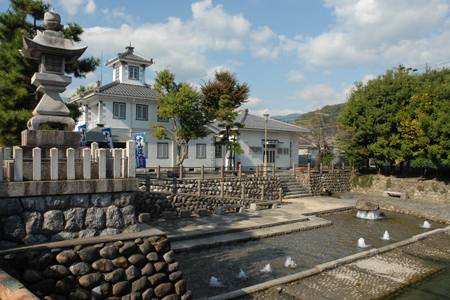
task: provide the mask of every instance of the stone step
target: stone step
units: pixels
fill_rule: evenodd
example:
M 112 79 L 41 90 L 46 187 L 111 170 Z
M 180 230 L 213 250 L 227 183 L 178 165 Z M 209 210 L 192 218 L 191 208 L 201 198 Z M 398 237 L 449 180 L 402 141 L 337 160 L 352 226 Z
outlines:
M 309 194 L 309 192 L 305 190 L 300 191 L 286 192 L 285 192 L 283 196 L 286 197 L 284 196 L 292 195 L 305 194 Z
M 294 232 L 307 230 L 331 225 L 330 221 L 309 215 L 309 219 L 304 221 L 286 224 L 282 224 L 263 228 L 254 229 L 238 232 L 228 233 L 222 234 L 216 233 L 211 236 L 184 240 L 173 241 L 173 238 L 169 236 L 171 240 L 171 247 L 175 252 L 180 251 L 189 251 L 195 249 L 208 248 L 236 242 L 241 242 L 285 234 Z
M 294 219 L 263 224 L 256 226 L 250 226 L 248 227 L 244 226 L 236 228 L 209 229 L 200 230 L 197 232 L 185 232 L 187 233 L 181 232 L 171 233 L 170 231 L 166 233 L 168 237 L 173 242 L 193 239 L 208 238 L 217 235 L 229 234 L 242 232 L 249 231 L 257 229 L 261 229 L 270 227 L 284 225 L 294 223 L 304 222 L 308 221 L 311 217 L 301 216 L 295 219 Z
M 309 197 L 312 195 L 308 193 L 306 194 L 301 194 L 291 195 L 283 196 L 283 199 L 289 199 L 298 198 L 305 197 Z

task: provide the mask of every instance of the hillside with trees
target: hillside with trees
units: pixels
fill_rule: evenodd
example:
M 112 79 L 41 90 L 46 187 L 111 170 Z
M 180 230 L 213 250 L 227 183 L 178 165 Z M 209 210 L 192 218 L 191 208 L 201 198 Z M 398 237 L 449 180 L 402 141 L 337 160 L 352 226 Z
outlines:
M 345 107 L 347 103 L 341 103 L 343 104 L 329 105 L 325 106 L 320 109 L 306 113 L 298 117 L 294 122 L 296 125 L 304 127 L 310 127 L 313 123 L 315 117 L 319 114 L 321 115 L 324 122 L 324 124 L 339 124 L 339 117 L 342 111 Z

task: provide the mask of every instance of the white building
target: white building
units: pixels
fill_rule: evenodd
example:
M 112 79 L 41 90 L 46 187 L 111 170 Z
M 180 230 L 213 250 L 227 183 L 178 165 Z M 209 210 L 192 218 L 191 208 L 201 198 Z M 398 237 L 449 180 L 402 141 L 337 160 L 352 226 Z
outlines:
M 113 82 L 98 87 L 71 98 L 69 102 L 77 102 L 81 107 L 82 115 L 77 122 L 77 126 L 86 125 L 86 139 L 88 143 L 96 141 L 103 147 L 108 147 L 101 132 L 101 128 L 111 128 L 114 147 L 124 147 L 125 140 L 134 139 L 135 133 L 146 133 L 146 141 L 147 145 L 146 162 L 147 167 L 153 168 L 159 165 L 163 167 L 175 167 L 177 162 L 176 155 L 176 144 L 169 140 L 158 140 L 152 136 L 150 125 L 158 122 L 171 127 L 171 122 L 158 117 L 157 110 L 158 104 L 155 91 L 151 86 L 145 83 L 145 69 L 153 64 L 153 60 L 134 52 L 134 47 L 128 46 L 126 51 L 107 61 L 105 65 L 113 68 Z M 290 124 L 269 118 L 267 125 L 267 137 L 268 165 L 274 164 L 277 169 L 291 168 L 292 164 L 298 162 L 298 132 L 306 129 Z M 256 165 L 263 164 L 265 135 L 265 118 L 249 114 L 247 110 L 241 110 L 238 115 L 236 121 L 246 125 L 240 131 L 238 141 L 245 153 L 234 156 L 234 165 L 242 164 L 243 170 L 254 170 Z M 207 168 L 214 169 L 227 164 L 227 157 L 224 146 L 215 146 L 214 143 L 219 132 L 218 122 L 207 127 L 212 133 L 204 139 L 189 141 L 188 155 L 183 164 L 185 168 L 195 169 L 203 165 Z

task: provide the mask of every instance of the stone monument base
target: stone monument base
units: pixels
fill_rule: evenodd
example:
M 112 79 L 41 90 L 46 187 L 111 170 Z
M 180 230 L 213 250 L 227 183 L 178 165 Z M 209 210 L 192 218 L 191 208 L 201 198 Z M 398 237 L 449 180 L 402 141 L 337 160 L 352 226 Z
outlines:
M 45 130 L 30 130 L 28 129 L 21 132 L 21 146 L 44 147 L 63 147 L 67 148 L 72 147 L 72 148 L 81 147 L 81 132 L 71 131 Z

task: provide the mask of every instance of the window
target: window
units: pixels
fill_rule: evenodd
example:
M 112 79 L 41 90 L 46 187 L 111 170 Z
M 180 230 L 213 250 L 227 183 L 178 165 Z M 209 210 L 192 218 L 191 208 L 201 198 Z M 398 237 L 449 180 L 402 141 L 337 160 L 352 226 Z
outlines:
M 118 65 L 115 69 L 115 80 L 118 80 L 119 78 L 120 73 L 119 72 L 119 67 Z
M 136 120 L 143 120 L 147 121 L 148 119 L 148 107 L 147 105 L 143 105 L 137 104 L 136 107 Z
M 159 114 L 157 114 L 157 121 L 160 122 L 168 122 L 169 120 L 163 117 L 159 116 Z M 157 109 L 157 113 L 158 113 L 159 107 L 158 105 Z
M 135 80 L 139 80 L 139 69 L 138 67 L 130 66 L 129 67 L 129 79 Z
M 288 148 L 284 148 L 283 150 L 283 154 L 288 155 L 290 154 L 290 149 Z
M 261 154 L 262 152 L 262 147 L 249 147 L 249 153 L 252 154 Z
M 196 147 L 196 158 L 206 158 L 206 144 L 197 144 Z
M 125 103 L 121 103 L 115 102 L 113 104 L 113 113 L 114 117 L 112 118 L 121 119 L 125 119 L 126 104 Z
M 277 155 L 288 155 L 289 153 L 289 148 L 277 148 Z
M 168 143 L 157 143 L 157 158 L 168 158 Z
M 215 145 L 215 158 L 222 158 L 222 145 Z
M 277 148 L 277 155 L 283 154 L 283 148 Z

